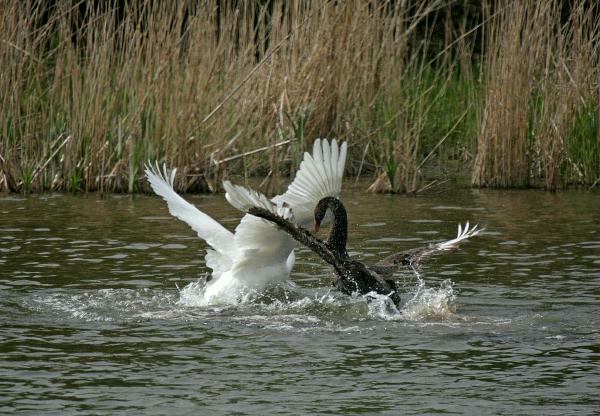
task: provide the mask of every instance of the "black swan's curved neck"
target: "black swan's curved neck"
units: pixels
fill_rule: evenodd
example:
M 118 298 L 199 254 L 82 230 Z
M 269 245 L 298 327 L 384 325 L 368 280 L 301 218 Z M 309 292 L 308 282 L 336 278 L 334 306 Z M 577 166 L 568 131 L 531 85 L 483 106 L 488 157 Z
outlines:
M 320 201 L 315 210 L 315 225 L 320 225 L 327 209 L 331 209 L 333 216 L 333 224 L 328 241 L 324 242 L 307 230 L 262 207 L 250 207 L 248 213 L 265 219 L 274 223 L 295 239 L 309 248 L 331 265 L 335 269 L 334 285 L 344 293 L 349 294 L 356 292 L 366 294 L 372 291 L 389 296 L 396 305 L 400 305 L 400 299 L 392 286 L 383 279 L 369 271 L 365 265 L 357 261 L 353 261 L 346 252 L 347 228 L 347 214 L 341 202 L 335 198 L 328 197 Z
M 346 245 L 348 241 L 348 215 L 346 214 L 346 210 L 338 198 L 333 199 L 332 197 L 332 202 L 329 203 L 329 208 L 333 216 L 331 230 L 327 239 L 327 244 L 334 252 L 347 256 L 346 249 Z

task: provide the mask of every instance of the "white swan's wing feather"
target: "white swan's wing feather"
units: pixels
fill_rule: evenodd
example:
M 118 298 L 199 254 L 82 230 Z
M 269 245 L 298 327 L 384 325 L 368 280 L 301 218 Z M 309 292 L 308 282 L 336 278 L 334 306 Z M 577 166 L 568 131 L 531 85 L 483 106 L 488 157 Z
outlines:
M 215 250 L 220 254 L 231 258 L 235 256 L 234 238 L 233 233 L 228 230 L 209 216 L 201 211 L 178 195 L 173 188 L 173 183 L 176 172 L 176 168 L 169 172 L 164 164 L 162 172 L 157 164 L 154 166 L 146 163 L 145 172 L 146 176 L 151 186 L 155 193 L 163 198 L 167 203 L 169 211 L 175 217 L 185 222 L 204 240 Z
M 286 202 L 277 203 L 268 199 L 264 194 L 242 186 L 233 184 L 229 181 L 226 180 L 222 183 L 226 192 L 225 196 L 228 202 L 237 209 L 243 212 L 247 212 L 249 208 L 256 207 L 264 208 L 283 217 L 293 222 L 294 218 L 294 214 L 290 206 Z M 270 222 L 266 220 L 260 220 L 262 221 L 274 228 Z M 250 218 L 257 218 L 251 215 L 246 216 Z M 242 220 L 243 220 L 247 217 L 245 216 Z
M 344 141 L 340 147 L 335 139 L 330 143 L 326 140 L 317 139 L 314 144 L 312 154 L 305 153 L 295 178 L 285 193 L 270 200 L 262 194 L 240 186 L 233 185 L 227 181 L 223 183 L 226 193 L 226 198 L 230 204 L 243 212 L 254 206 L 267 209 L 293 222 L 306 226 L 312 223 L 314 209 L 319 200 L 327 196 L 336 196 L 340 193 L 347 150 L 347 145 Z M 234 239 L 239 253 L 232 266 L 232 273 L 236 276 L 253 281 L 261 280 L 261 276 L 282 274 L 287 275 L 294 263 L 293 252 L 294 243 L 291 237 L 266 220 L 250 215 L 245 215 L 237 228 Z M 248 272 L 252 272 L 254 276 L 246 278 L 242 277 Z
M 338 196 L 341 190 L 342 180 L 347 152 L 347 143 L 343 142 L 339 147 L 336 139 L 330 141 L 318 139 L 314 142 L 312 155 L 306 152 L 295 177 L 285 193 L 276 197 L 271 200 L 278 204 L 285 202 L 290 205 L 294 213 L 296 223 L 306 227 L 312 223 L 314 209 L 319 200 L 328 196 Z

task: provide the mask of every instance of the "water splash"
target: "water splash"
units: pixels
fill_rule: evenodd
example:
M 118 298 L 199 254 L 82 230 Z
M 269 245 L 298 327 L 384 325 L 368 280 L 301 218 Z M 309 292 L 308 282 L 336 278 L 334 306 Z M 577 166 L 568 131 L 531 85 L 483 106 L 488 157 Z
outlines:
M 199 280 L 192 282 L 187 285 L 182 289 L 177 286 L 178 291 L 179 289 L 179 298 L 177 302 L 178 305 L 185 306 L 195 307 L 202 306 L 207 306 L 207 303 L 204 297 L 205 287 L 206 289 L 206 279 L 199 279 Z
M 452 316 L 455 312 L 455 306 L 454 302 L 456 297 L 453 287 L 453 282 L 449 279 L 443 280 L 438 288 L 427 288 L 423 282 L 417 289 L 413 296 L 406 303 L 401 311 L 402 318 L 413 321 L 428 319 L 444 320 Z
M 148 288 L 140 289 L 122 289 L 103 289 L 91 291 L 79 292 L 54 293 L 40 295 L 36 294 L 26 303 L 34 310 L 41 312 L 55 319 L 74 319 L 89 322 L 116 322 L 143 319 L 143 313 L 150 311 L 168 311 L 174 303 L 175 297 L 172 292 L 152 290 Z
M 103 289 L 88 291 L 73 291 L 37 294 L 29 298 L 29 306 L 57 319 L 73 319 L 90 322 L 124 322 L 160 319 L 174 320 L 203 319 L 219 321 L 223 319 L 264 327 L 300 330 L 344 326 L 354 322 L 381 321 L 418 321 L 446 320 L 455 313 L 453 283 L 447 279 L 438 286 L 428 288 L 419 275 L 415 273 L 412 277 L 412 285 L 405 284 L 403 298 L 407 299 L 399 309 L 387 296 L 372 292 L 366 295 L 347 296 L 330 287 L 303 288 L 290 281 L 281 282 L 260 291 L 248 289 L 235 291 L 226 303 L 207 303 L 205 295 L 206 279 L 196 280 L 177 290 L 149 289 Z
M 400 312 L 395 305 L 388 296 L 383 295 L 375 292 L 371 292 L 364 296 L 367 302 L 368 310 L 368 315 L 379 319 L 390 320 L 397 320 L 400 316 Z
M 285 282 L 268 286 L 261 290 L 256 290 L 241 284 L 230 284 L 227 291 L 220 292 L 218 296 L 211 296 L 207 294 L 207 278 L 201 278 L 196 281 L 190 283 L 182 289 L 179 289 L 179 299 L 176 305 L 188 307 L 199 307 L 233 305 L 231 306 L 258 303 L 268 303 L 269 299 L 283 299 L 288 300 L 288 288 L 296 286 L 291 282 Z

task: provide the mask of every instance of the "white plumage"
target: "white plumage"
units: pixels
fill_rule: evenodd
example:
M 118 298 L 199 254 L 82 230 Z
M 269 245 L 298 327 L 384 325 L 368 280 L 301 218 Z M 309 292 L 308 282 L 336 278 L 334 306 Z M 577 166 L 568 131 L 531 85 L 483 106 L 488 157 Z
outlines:
M 436 250 L 443 251 L 453 250 L 457 248 L 460 242 L 476 235 L 482 230 L 478 229 L 478 225 L 476 225 L 471 228 L 469 222 L 467 221 L 463 229 L 459 222 L 458 227 L 457 237 L 453 239 L 447 241 L 434 244 L 432 248 L 435 248 Z
M 176 169 L 169 172 L 164 164 L 162 171 L 156 166 L 147 165 L 145 172 L 153 190 L 166 201 L 171 214 L 189 225 L 210 246 L 205 257 L 206 263 L 212 270 L 212 277 L 202 292 L 201 303 L 233 303 L 237 301 L 242 291 L 249 289 L 260 290 L 270 283 L 287 279 L 295 261 L 293 239 L 266 221 L 251 215 L 245 215 L 233 233 L 178 195 L 173 188 Z M 279 214 L 304 226 L 311 224 L 313 211 L 318 201 L 325 196 L 339 196 L 347 150 L 345 141 L 339 147 L 337 142 L 317 139 L 314 143 L 312 155 L 306 152 L 295 178 L 285 193 L 270 200 L 261 194 L 252 192 L 240 194 L 240 188 L 225 181 L 226 197 L 233 206 L 239 200 L 274 210 Z

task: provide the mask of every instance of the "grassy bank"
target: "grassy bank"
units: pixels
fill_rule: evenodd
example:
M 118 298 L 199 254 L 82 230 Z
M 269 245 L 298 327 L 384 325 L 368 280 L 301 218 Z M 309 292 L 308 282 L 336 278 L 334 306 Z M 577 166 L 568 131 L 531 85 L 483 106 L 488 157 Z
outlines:
M 206 191 L 217 189 L 221 178 L 233 175 L 265 177 L 264 190 L 277 186 L 280 179 L 296 169 L 302 153 L 316 137 L 336 137 L 350 142 L 347 175 L 369 175 L 375 179 L 372 191 L 417 192 L 431 185 L 420 175 L 425 164 L 452 162 L 471 172 L 475 186 L 543 186 L 549 189 L 576 184 L 591 184 L 598 178 L 598 19 L 591 2 L 578 2 L 566 12 L 550 1 L 546 7 L 486 4 L 474 12 L 478 19 L 453 15 L 453 5 L 442 2 L 414 2 L 407 6 L 382 2 L 265 2 L 207 2 L 194 6 L 181 2 L 125 2 L 126 6 L 87 6 L 68 0 L 56 0 L 51 7 L 39 2 L 8 2 L 0 11 L 0 189 L 21 192 L 52 190 L 133 192 L 147 189 L 142 174 L 144 160 L 155 159 L 180 168 L 177 190 Z

